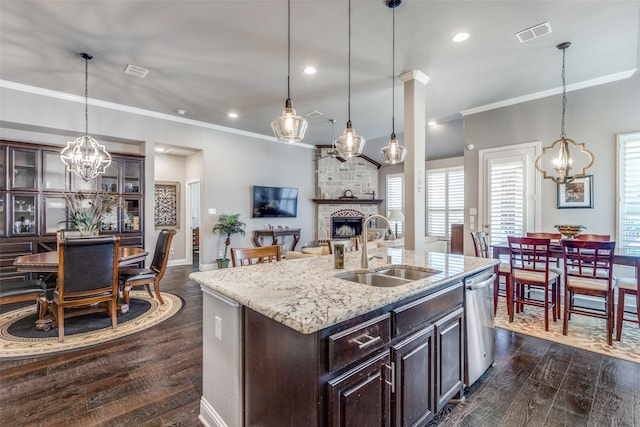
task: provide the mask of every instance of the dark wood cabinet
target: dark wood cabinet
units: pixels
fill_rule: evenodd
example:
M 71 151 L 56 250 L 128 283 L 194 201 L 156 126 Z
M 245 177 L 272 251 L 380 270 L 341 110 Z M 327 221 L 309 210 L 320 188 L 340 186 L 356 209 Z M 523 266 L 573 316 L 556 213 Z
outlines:
M 434 373 L 435 363 L 434 326 L 429 326 L 415 333 L 405 340 L 392 347 L 392 364 L 394 372 L 394 389 L 393 418 L 395 426 L 424 426 L 435 416 L 434 389 Z
M 0 144 L 0 244 L 2 248 L 30 248 L 31 253 L 55 250 L 56 230 L 63 228 L 68 215 L 68 205 L 64 193 L 106 191 L 118 198 L 118 208 L 112 215 L 104 217 L 101 227 L 101 233 L 121 235 L 120 246 L 144 247 L 142 209 L 144 202 L 143 186 L 144 168 L 144 157 L 135 155 L 113 154 L 108 177 L 102 175 L 95 179 L 86 181 L 67 171 L 59 157 L 60 153 L 50 146 L 2 140 Z M 9 260 L 2 260 L 2 272 L 12 275 L 16 273 L 9 265 Z
M 435 323 L 437 356 L 436 365 L 437 376 L 436 381 L 437 388 L 436 395 L 436 413 L 444 407 L 446 403 L 457 395 L 462 399 L 462 392 L 464 384 L 464 334 L 463 330 L 464 312 L 461 308 L 449 314 Z
M 248 308 L 243 308 L 244 402 L 245 425 L 280 426 L 288 425 L 323 426 L 425 426 L 453 396 L 463 397 L 464 355 L 462 320 L 464 316 L 462 283 L 457 281 L 435 291 L 428 291 L 408 299 L 311 334 L 302 334 Z

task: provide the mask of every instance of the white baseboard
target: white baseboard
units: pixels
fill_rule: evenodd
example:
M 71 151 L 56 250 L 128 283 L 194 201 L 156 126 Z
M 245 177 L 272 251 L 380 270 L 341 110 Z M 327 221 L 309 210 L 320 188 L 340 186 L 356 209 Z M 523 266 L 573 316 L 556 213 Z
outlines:
M 186 258 L 185 259 L 169 260 L 167 264 L 168 267 L 175 266 L 185 265 L 189 265 L 189 263 Z
M 226 424 L 223 419 L 219 416 L 215 410 L 204 397 L 201 397 L 199 420 L 207 427 L 231 427 Z

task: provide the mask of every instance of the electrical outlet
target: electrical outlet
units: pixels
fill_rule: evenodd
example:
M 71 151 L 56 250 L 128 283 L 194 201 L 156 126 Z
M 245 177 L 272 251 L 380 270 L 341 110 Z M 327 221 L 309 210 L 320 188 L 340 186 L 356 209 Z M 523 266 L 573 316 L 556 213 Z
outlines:
M 215 336 L 218 340 L 222 341 L 222 335 L 221 318 L 217 316 L 215 316 Z
M 173 255 L 174 253 L 174 249 L 172 246 L 170 249 L 170 255 Z

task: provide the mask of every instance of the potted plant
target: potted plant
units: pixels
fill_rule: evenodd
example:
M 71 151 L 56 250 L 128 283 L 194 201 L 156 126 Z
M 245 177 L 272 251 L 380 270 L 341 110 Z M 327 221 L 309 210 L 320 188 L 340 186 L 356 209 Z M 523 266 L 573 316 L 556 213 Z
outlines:
M 239 219 L 240 214 L 221 214 L 218 218 L 218 223 L 213 228 L 214 233 L 218 232 L 226 235 L 224 254 L 223 258 L 220 258 L 216 260 L 218 264 L 218 268 L 226 268 L 229 264 L 229 259 L 227 258 L 228 248 L 230 244 L 230 239 L 233 234 L 240 234 L 244 237 L 245 233 L 244 227 L 247 225 Z

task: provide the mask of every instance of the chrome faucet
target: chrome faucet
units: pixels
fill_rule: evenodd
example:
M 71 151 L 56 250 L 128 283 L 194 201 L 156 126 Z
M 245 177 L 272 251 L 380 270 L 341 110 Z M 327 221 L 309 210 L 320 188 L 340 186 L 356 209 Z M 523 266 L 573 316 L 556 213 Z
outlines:
M 387 225 L 387 232 L 393 236 L 393 231 L 391 230 L 391 226 L 387 218 L 381 215 L 375 214 L 367 218 L 364 223 L 362 232 L 360 236 L 361 242 L 361 269 L 368 269 L 368 263 L 370 259 L 367 252 L 367 243 L 368 239 L 367 232 L 367 227 L 369 223 L 372 219 L 380 219 L 384 221 Z

